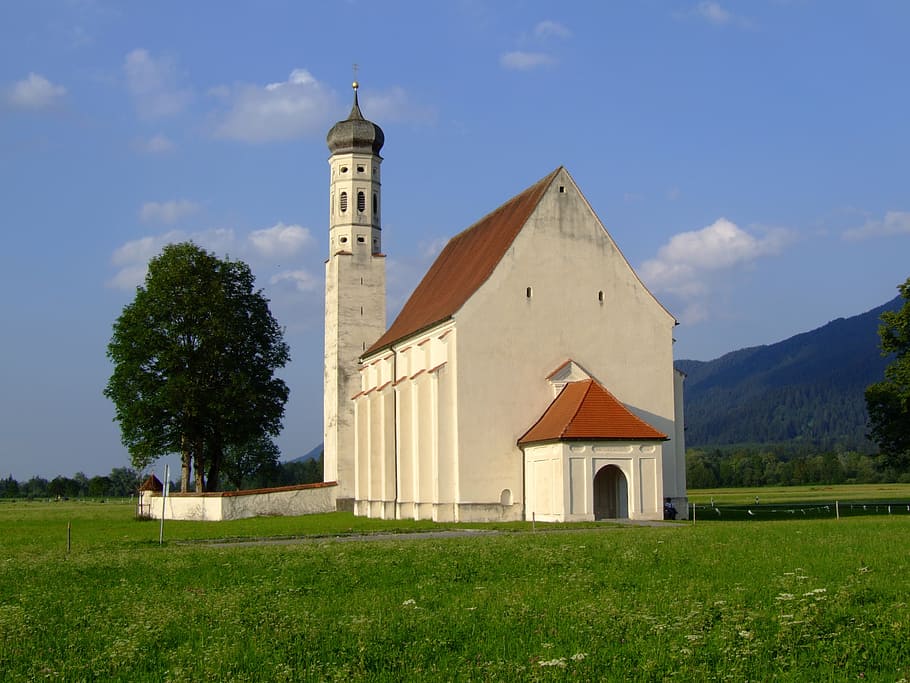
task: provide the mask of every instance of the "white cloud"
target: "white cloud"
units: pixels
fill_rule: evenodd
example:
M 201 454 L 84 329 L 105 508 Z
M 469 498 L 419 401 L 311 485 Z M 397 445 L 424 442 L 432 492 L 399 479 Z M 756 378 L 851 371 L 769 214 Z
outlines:
M 216 136 L 248 142 L 259 142 L 291 139 L 314 133 L 323 133 L 336 109 L 335 99 L 329 90 L 304 69 L 294 69 L 286 81 L 259 86 L 247 84 L 238 84 L 230 88 L 218 86 L 209 93 L 226 102 L 229 108 L 221 116 L 215 130 Z
M 708 0 L 704 0 L 698 3 L 694 10 L 695 14 L 711 23 L 718 25 L 728 24 L 732 18 L 731 13 L 723 8 L 716 2 Z
M 421 259 L 428 263 L 434 260 L 442 251 L 449 241 L 449 237 L 437 237 L 426 240 L 421 240 L 418 245 L 419 254 Z
M 146 151 L 153 154 L 162 154 L 170 152 L 175 149 L 175 145 L 172 140 L 163 134 L 158 134 L 153 136 L 146 141 L 144 146 Z
M 183 110 L 192 98 L 191 89 L 180 87 L 181 78 L 174 59 L 167 57 L 153 58 L 146 49 L 136 49 L 127 54 L 123 67 L 128 88 L 134 99 L 139 115 L 144 118 L 157 118 L 175 115 Z
M 156 235 L 147 236 L 127 242 L 115 250 L 111 258 L 112 264 L 119 270 L 107 283 L 109 287 L 117 289 L 131 289 L 141 284 L 144 280 L 149 260 L 160 253 L 163 247 L 168 244 L 191 241 L 210 251 L 220 254 L 232 253 L 237 242 L 233 229 L 214 229 L 206 231 L 193 233 L 175 230 Z
M 540 22 L 535 26 L 534 33 L 538 38 L 546 38 L 553 37 L 563 39 L 571 37 L 571 32 L 567 27 L 560 23 L 549 20 L 545 20 Z
M 281 222 L 270 228 L 254 231 L 249 235 L 249 239 L 255 249 L 264 256 L 275 257 L 295 254 L 303 247 L 312 242 L 312 237 L 309 230 L 299 225 L 288 225 Z
M 187 200 L 171 200 L 163 202 L 145 202 L 140 209 L 140 219 L 146 223 L 155 223 L 172 224 L 185 217 L 197 212 L 201 208 L 200 204 Z
M 159 253 L 165 244 L 178 242 L 186 238 L 182 232 L 172 231 L 161 235 L 149 236 L 127 242 L 115 250 L 111 258 L 112 264 L 118 268 L 117 273 L 108 281 L 107 285 L 112 288 L 125 290 L 132 289 L 141 284 L 145 277 L 148 262 L 151 258 Z
M 8 90 L 7 97 L 8 103 L 16 108 L 37 110 L 51 107 L 58 103 L 67 91 L 65 87 L 54 84 L 40 74 L 30 72 L 26 78 L 13 84 Z
M 313 242 L 309 230 L 297 225 L 288 225 L 280 222 L 271 228 L 253 231 L 248 234 L 237 234 L 233 229 L 223 228 L 191 232 L 180 230 L 171 230 L 155 235 L 149 235 L 127 242 L 116 249 L 110 258 L 117 271 L 107 284 L 111 288 L 128 290 L 140 285 L 144 280 L 149 260 L 160 253 L 165 244 L 191 241 L 221 257 L 228 256 L 233 259 L 240 259 L 256 266 L 257 274 L 271 284 L 285 286 L 291 282 L 293 291 L 306 291 L 322 285 L 304 271 L 299 269 L 281 270 L 281 264 L 296 265 L 296 261 L 289 263 L 287 259 L 298 253 Z
M 500 64 L 503 68 L 511 70 L 529 70 L 554 64 L 556 60 L 551 55 L 541 52 L 514 51 L 503 54 L 500 58 Z
M 719 27 L 726 26 L 735 26 L 747 29 L 754 28 L 754 23 L 752 19 L 732 13 L 715 0 L 702 0 L 686 11 L 674 12 L 674 16 L 680 19 L 694 18 Z
M 279 285 L 285 283 L 291 284 L 297 291 L 304 292 L 313 291 L 321 288 L 322 284 L 320 280 L 303 270 L 294 270 L 290 271 L 282 271 L 272 276 L 269 280 L 269 284 L 274 285 Z
M 175 145 L 167 136 L 159 133 L 147 139 L 137 140 L 137 147 L 142 151 L 149 154 L 167 154 L 175 149 Z
M 656 258 L 646 261 L 640 269 L 640 274 L 647 285 L 655 291 L 668 293 L 682 300 L 684 307 L 683 321 L 693 323 L 706 318 L 709 313 L 705 299 L 709 295 L 713 278 L 749 264 L 762 257 L 778 253 L 791 237 L 787 231 L 779 229 L 769 230 L 762 236 L 758 237 L 740 228 L 734 223 L 725 218 L 721 218 L 701 230 L 680 233 L 672 237 L 669 242 L 660 248 Z
M 906 234 L 910 234 L 910 212 L 896 211 L 888 211 L 885 215 L 883 220 L 867 220 L 865 224 L 857 228 L 847 230 L 843 233 L 843 237 L 848 240 L 854 241 L 878 237 L 883 237 Z
M 412 102 L 404 89 L 397 86 L 385 91 L 370 91 L 359 94 L 363 112 L 370 120 L 388 122 L 418 122 L 422 123 L 431 122 L 436 119 L 436 111 L 431 108 L 420 106 Z

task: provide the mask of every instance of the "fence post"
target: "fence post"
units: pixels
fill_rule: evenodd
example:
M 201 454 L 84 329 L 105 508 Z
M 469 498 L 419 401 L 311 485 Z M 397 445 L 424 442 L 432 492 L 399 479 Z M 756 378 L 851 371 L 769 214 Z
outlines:
M 839 501 L 836 500 L 835 502 L 836 516 L 837 520 L 841 519 L 840 518 L 839 511 Z

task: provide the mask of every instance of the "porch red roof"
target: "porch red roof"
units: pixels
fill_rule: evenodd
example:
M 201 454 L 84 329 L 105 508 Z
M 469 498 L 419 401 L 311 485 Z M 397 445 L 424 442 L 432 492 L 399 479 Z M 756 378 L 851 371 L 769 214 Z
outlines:
M 592 440 L 654 441 L 666 440 L 667 436 L 636 416 L 598 382 L 589 379 L 568 383 L 550 405 L 541 417 L 518 441 L 519 445 L 550 441 L 573 440 Z

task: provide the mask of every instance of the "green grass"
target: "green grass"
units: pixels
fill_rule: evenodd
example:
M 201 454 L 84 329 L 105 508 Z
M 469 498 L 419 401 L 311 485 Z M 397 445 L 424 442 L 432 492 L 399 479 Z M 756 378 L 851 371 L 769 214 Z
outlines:
M 338 515 L 247 520 L 222 523 L 165 523 L 166 545 L 158 547 L 158 523 L 133 521 L 131 505 L 24 503 L 0 506 L 0 679 L 174 681 L 237 680 L 752 680 L 898 680 L 910 678 L 910 525 L 904 517 L 789 522 L 684 524 L 655 528 L 604 525 L 563 532 L 538 523 L 538 533 L 500 533 L 461 538 L 337 542 L 324 537 L 285 545 L 193 544 L 194 539 L 416 530 L 426 523 L 379 522 Z M 73 552 L 66 554 L 66 522 L 72 522 Z
M 717 505 L 746 504 L 753 503 L 758 496 L 761 503 L 832 503 L 836 501 L 910 501 L 910 484 L 889 483 L 891 484 L 857 484 L 788 486 L 709 489 L 689 489 L 688 494 L 690 503 L 694 502 L 699 505 L 707 504 L 713 499 Z

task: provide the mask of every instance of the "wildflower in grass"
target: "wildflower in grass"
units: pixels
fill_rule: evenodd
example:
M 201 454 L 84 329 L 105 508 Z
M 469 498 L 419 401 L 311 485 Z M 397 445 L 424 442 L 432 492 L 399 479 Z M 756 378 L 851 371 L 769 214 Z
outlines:
M 566 658 L 556 658 L 558 659 L 546 660 L 542 660 L 538 662 L 539 666 L 544 667 L 556 666 L 564 669 L 567 665 Z
M 775 599 L 779 601 L 787 601 L 792 600 L 794 599 L 794 595 L 789 593 L 780 593 Z
M 404 606 L 409 606 L 414 605 L 416 604 L 414 599 L 407 599 L 401 604 Z
M 569 658 L 573 661 L 581 661 L 586 658 L 587 654 L 588 653 L 584 653 L 580 652 L 573 655 Z

